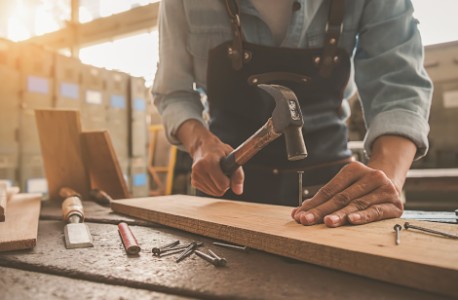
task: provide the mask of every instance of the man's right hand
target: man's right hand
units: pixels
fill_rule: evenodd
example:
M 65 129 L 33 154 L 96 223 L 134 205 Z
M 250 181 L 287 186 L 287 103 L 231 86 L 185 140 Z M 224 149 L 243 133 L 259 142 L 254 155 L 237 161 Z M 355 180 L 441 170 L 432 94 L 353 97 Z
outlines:
M 229 154 L 234 149 L 229 145 L 224 143 L 207 129 L 203 124 L 196 120 L 188 120 L 179 127 L 177 133 L 177 137 L 185 147 L 191 156 L 193 160 L 191 179 L 191 184 L 198 189 L 206 194 L 219 197 L 224 195 L 230 187 L 234 193 L 238 195 L 243 193 L 244 172 L 241 167 L 236 170 L 229 179 L 222 171 L 220 165 L 220 160 Z

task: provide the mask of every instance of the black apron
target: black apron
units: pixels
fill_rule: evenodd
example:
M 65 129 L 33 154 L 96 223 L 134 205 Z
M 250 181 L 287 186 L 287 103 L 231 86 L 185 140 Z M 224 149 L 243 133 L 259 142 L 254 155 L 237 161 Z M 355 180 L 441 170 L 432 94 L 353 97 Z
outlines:
M 343 92 L 348 81 L 350 72 L 350 59 L 345 50 L 336 47 L 342 27 L 344 0 L 331 0 L 324 47 L 316 49 L 304 49 L 271 47 L 253 44 L 245 41 L 242 35 L 238 2 L 234 0 L 226 0 L 227 11 L 230 18 L 234 38 L 210 50 L 207 74 L 207 92 L 210 116 L 210 130 L 224 142 L 236 148 L 263 125 L 271 115 L 276 103 L 259 89 L 256 84 L 278 84 L 286 86 L 294 91 L 300 103 L 304 119 L 309 115 L 330 111 L 336 114 L 336 119 L 341 111 Z M 284 138 L 277 139 L 254 156 L 244 167 L 245 174 L 244 193 L 240 197 L 229 191 L 221 198 L 294 206 L 298 206 L 298 170 L 304 170 L 303 183 L 307 186 L 319 187 L 331 179 L 349 159 L 350 153 L 347 148 L 347 127 L 343 124 L 330 126 L 312 132 L 303 127 L 303 134 L 309 157 L 299 161 L 288 161 Z M 315 150 L 317 145 L 327 145 L 332 151 Z M 311 187 L 307 196 L 312 196 L 314 191 Z M 340 156 L 330 156 L 329 153 L 340 153 Z

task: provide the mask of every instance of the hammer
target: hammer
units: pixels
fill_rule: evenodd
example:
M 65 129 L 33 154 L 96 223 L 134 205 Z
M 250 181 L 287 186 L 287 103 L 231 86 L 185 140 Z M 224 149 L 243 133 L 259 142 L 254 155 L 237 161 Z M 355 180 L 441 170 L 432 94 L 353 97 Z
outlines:
M 293 161 L 303 159 L 307 156 L 307 152 L 302 133 L 303 120 L 302 114 L 298 100 L 294 92 L 290 89 L 284 86 L 267 84 L 261 84 L 257 86 L 274 98 L 276 105 L 271 116 L 263 126 L 227 156 L 221 159 L 220 164 L 223 173 L 229 176 L 239 167 L 243 165 L 257 153 L 270 143 L 283 134 L 285 138 L 288 160 Z

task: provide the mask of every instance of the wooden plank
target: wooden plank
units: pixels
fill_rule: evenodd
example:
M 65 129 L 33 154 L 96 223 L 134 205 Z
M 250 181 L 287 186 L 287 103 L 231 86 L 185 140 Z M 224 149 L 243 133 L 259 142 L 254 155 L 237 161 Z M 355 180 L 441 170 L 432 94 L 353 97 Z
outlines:
M 41 204 L 41 194 L 16 194 L 8 203 L 8 209 L 6 213 L 6 221 L 1 223 L 0 224 L 0 252 L 14 250 L 29 249 L 35 247 L 37 239 L 39 215 Z
M 105 131 L 82 132 L 82 138 L 85 146 L 86 164 L 88 167 L 89 174 L 92 188 L 97 188 L 102 190 L 109 194 L 114 199 L 124 199 L 129 197 L 127 186 L 108 132 Z
M 338 228 L 328 228 L 324 225 L 302 226 L 293 221 L 290 216 L 291 208 L 280 206 L 251 203 L 178 195 L 115 201 L 111 207 L 115 212 L 155 222 L 190 232 L 242 245 L 322 266 L 435 293 L 450 296 L 457 296 L 458 290 L 458 241 L 403 229 L 400 245 L 395 246 L 393 226 L 397 223 L 403 224 L 403 219 L 392 219 L 359 226 L 346 226 Z M 455 225 L 414 222 L 432 228 L 452 232 L 458 232 Z
M 36 110 L 35 112 L 37 125 L 40 138 L 41 149 L 48 186 L 49 197 L 54 200 L 59 199 L 58 191 L 63 187 L 68 187 L 73 189 L 79 193 L 85 198 L 89 197 L 89 178 L 85 169 L 82 153 L 82 148 L 80 139 L 81 127 L 79 112 L 75 110 Z

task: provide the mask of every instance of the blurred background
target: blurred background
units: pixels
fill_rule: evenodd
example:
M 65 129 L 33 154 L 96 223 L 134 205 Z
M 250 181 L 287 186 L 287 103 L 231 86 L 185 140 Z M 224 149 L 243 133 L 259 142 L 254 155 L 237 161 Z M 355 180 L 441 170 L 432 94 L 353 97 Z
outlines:
M 47 189 L 34 122 L 33 109 L 47 107 L 80 109 L 83 129 L 107 129 L 110 133 L 120 164 L 133 197 L 177 193 L 194 193 L 189 184 L 190 159 L 187 155 L 168 145 L 163 134 L 159 116 L 152 105 L 149 90 L 152 84 L 158 59 L 157 19 L 159 0 L 0 0 L 0 179 L 5 179 L 27 191 L 45 193 Z M 431 127 L 431 150 L 426 158 L 414 163 L 405 190 L 408 207 L 441 209 L 458 206 L 458 139 L 456 135 L 458 112 L 458 29 L 458 2 L 451 0 L 434 1 L 412 0 L 421 31 L 426 53 L 425 66 L 435 84 L 434 98 L 430 121 Z M 359 160 L 365 161 L 361 143 L 365 130 L 356 94 L 351 103 L 353 109 L 349 125 L 350 146 Z

